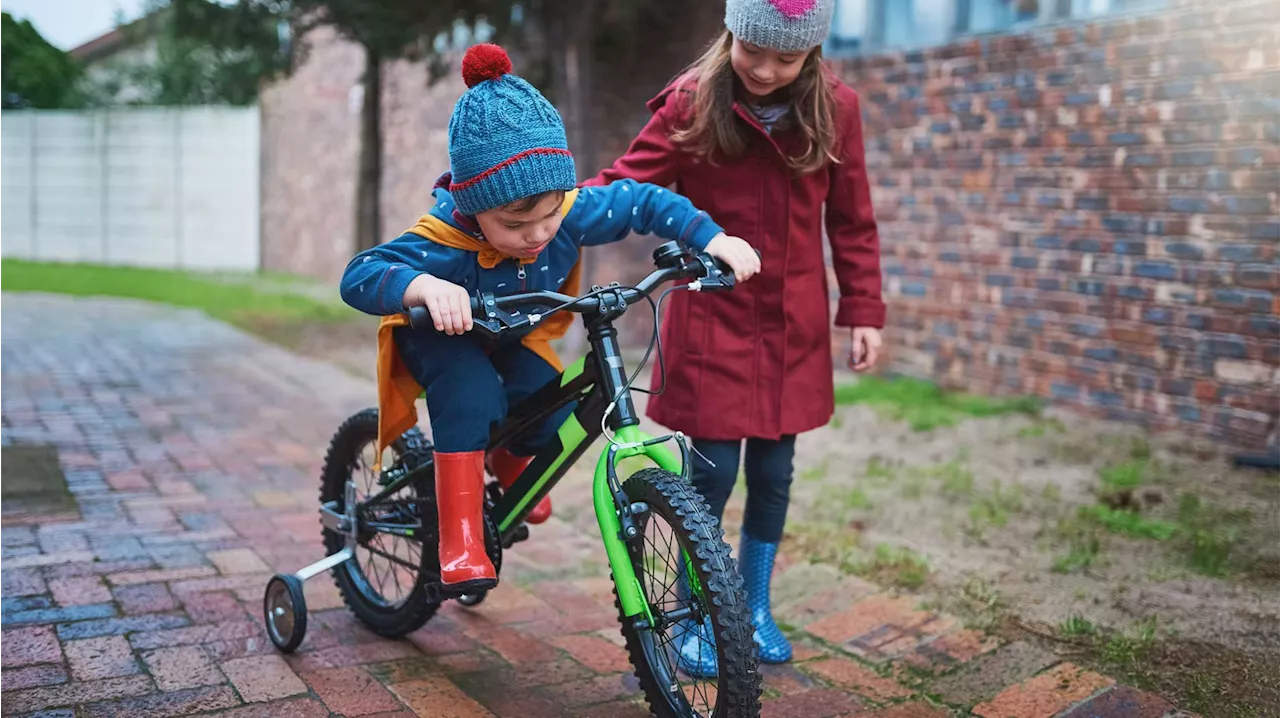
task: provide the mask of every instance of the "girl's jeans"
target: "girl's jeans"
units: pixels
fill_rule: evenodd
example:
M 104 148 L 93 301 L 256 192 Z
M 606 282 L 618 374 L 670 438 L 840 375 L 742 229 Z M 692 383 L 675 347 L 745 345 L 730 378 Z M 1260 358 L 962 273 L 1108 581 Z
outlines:
M 491 432 L 506 417 L 508 410 L 557 377 L 559 373 L 538 355 L 517 342 L 502 345 L 488 352 L 467 335 L 451 336 L 442 333 L 399 327 L 394 330 L 394 338 L 405 366 L 424 389 L 436 451 L 447 453 L 486 450 Z M 508 447 L 513 455 L 531 456 L 548 443 L 575 406 L 570 404 L 557 412 L 518 444 Z
M 743 532 L 760 541 L 776 544 L 781 540 L 785 523 L 793 472 L 795 436 L 790 434 L 777 441 L 751 438 L 745 441 L 745 469 L 747 493 Z M 694 486 L 702 495 L 717 518 L 722 519 L 725 506 L 736 483 L 743 441 L 714 441 L 695 439 L 692 478 Z M 714 468 L 699 456 L 698 451 L 715 464 Z

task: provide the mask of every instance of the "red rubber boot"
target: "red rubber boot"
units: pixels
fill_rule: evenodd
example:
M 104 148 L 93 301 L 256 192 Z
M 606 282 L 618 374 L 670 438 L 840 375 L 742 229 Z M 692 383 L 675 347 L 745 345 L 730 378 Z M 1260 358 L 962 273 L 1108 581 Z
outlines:
M 531 462 L 532 457 L 519 457 L 512 454 L 507 449 L 497 449 L 489 455 L 489 469 L 491 474 L 495 476 L 504 490 L 509 488 Z M 525 522 L 532 524 L 539 524 L 546 521 L 551 516 L 551 504 L 548 495 L 533 508 Z
M 442 582 L 450 587 L 472 593 L 493 588 L 497 583 L 496 571 L 485 550 L 484 512 L 484 451 L 435 453 L 435 481 L 439 522 L 439 552 Z

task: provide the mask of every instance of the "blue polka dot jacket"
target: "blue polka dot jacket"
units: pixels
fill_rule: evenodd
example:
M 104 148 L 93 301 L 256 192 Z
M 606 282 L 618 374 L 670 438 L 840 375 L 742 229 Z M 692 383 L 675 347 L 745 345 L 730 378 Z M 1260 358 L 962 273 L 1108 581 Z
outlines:
M 403 296 L 412 279 L 425 273 L 459 285 L 473 293 L 477 290 L 501 296 L 526 291 L 559 290 L 578 261 L 581 247 L 617 242 L 632 233 L 656 235 L 667 240 L 677 240 L 700 252 L 723 229 L 684 197 L 659 186 L 623 179 L 606 185 L 580 189 L 556 236 L 532 263 L 523 264 L 511 258 L 487 270 L 478 263 L 478 253 L 441 244 L 409 231 L 388 243 L 361 252 L 348 264 L 339 286 L 344 302 L 365 313 L 384 316 L 404 312 Z M 449 192 L 439 182 L 433 192 L 436 203 L 429 213 L 438 219 L 483 241 L 483 236 L 473 218 L 458 214 Z

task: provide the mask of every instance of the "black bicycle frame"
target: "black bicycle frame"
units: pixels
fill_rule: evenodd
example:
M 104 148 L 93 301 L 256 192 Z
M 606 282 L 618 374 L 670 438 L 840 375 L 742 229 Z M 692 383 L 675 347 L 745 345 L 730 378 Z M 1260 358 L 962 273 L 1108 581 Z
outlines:
M 591 348 L 588 354 L 513 408 L 491 437 L 489 450 L 510 446 L 528 433 L 536 430 L 565 406 L 577 402 L 575 409 L 550 442 L 534 456 L 529 465 L 509 488 L 503 491 L 493 513 L 504 546 L 510 546 L 516 539 L 526 517 L 603 432 L 605 424 L 613 431 L 640 424 L 630 392 L 618 393 L 628 382 L 613 321 L 626 307 L 619 301 L 616 305 L 583 316 Z M 398 475 L 380 491 L 361 503 L 365 506 L 375 505 L 392 495 L 432 467 L 428 464 Z M 615 404 L 606 423 L 604 419 L 611 402 Z

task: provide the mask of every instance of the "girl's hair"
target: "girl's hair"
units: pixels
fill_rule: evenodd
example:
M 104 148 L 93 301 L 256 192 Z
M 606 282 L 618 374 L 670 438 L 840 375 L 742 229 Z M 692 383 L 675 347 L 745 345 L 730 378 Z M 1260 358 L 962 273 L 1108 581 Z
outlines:
M 672 132 L 671 138 L 674 143 L 714 164 L 716 158 L 737 159 L 743 156 L 747 147 L 747 128 L 739 121 L 733 108 L 736 77 L 731 64 L 732 34 L 726 29 L 676 81 L 676 89 L 693 91 L 691 124 Z M 836 154 L 837 134 L 835 127 L 833 91 L 822 63 L 821 47 L 816 47 L 809 53 L 798 76 L 788 88 L 793 121 L 797 123 L 807 140 L 807 146 L 802 155 L 787 157 L 789 167 L 799 175 L 817 171 L 829 161 L 838 162 Z

